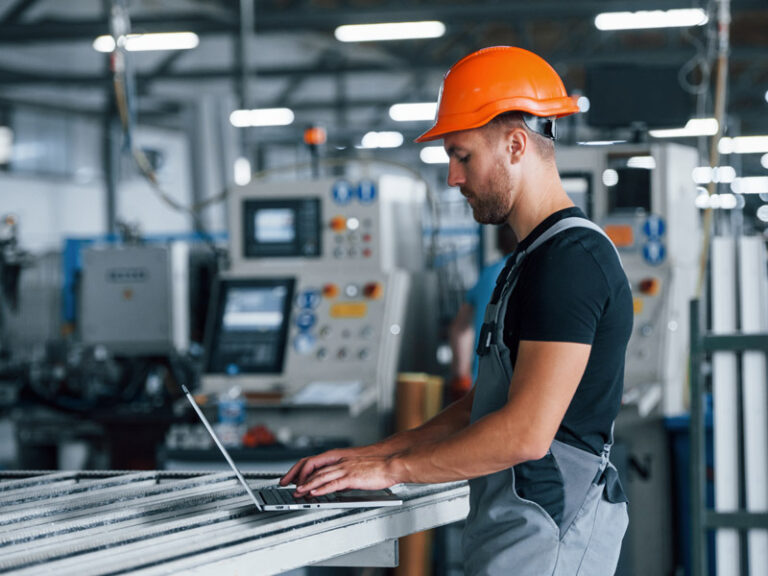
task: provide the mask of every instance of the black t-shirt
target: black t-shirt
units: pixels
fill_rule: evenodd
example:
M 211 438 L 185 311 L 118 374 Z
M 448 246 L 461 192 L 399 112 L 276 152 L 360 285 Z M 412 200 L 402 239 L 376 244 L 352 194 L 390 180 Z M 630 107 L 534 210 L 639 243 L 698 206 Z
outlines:
M 556 439 L 599 455 L 610 437 L 611 427 L 621 404 L 626 346 L 632 331 L 633 309 L 630 287 L 613 246 L 601 233 L 585 228 L 577 227 L 563 231 L 541 245 L 524 259 L 516 287 L 509 301 L 504 323 L 504 343 L 510 349 L 511 361 L 514 368 L 520 340 L 586 343 L 592 346 L 587 367 L 556 435 Z M 526 249 L 538 237 L 559 220 L 574 216 L 585 217 L 581 210 L 574 207 L 556 212 L 539 224 L 520 244 L 518 250 Z
M 588 228 L 576 227 L 563 231 L 536 248 L 523 261 L 518 282 L 509 300 L 504 322 L 504 343 L 509 348 L 513 367 L 516 361 L 519 342 L 523 340 L 585 343 L 592 346 L 586 369 L 556 435 L 556 439 L 578 448 L 600 454 L 605 443 L 610 440 L 611 428 L 621 405 L 626 347 L 632 331 L 633 310 L 630 286 L 613 246 L 602 234 Z M 563 481 L 552 455 L 548 454 L 544 459 L 515 465 L 516 491 L 522 497 L 539 503 L 559 525 L 562 518 L 564 503 Z M 576 216 L 584 218 L 583 212 L 577 208 L 569 208 L 552 214 L 535 228 L 520 244 L 517 250 L 524 250 L 551 226 L 562 219 Z

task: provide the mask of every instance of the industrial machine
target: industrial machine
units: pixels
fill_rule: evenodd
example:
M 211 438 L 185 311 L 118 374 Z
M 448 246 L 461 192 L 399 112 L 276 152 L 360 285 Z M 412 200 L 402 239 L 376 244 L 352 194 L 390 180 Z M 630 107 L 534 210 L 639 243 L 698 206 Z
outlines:
M 696 149 L 670 144 L 626 144 L 608 148 L 585 146 L 557 149 L 558 166 L 566 188 L 586 190 L 592 219 L 602 226 L 617 247 L 632 290 L 634 310 L 634 324 L 626 355 L 623 406 L 616 423 L 613 459 L 619 470 L 633 510 L 642 507 L 642 514 L 630 512 L 630 522 L 617 574 L 659 574 L 672 572 L 675 540 L 670 536 L 674 533 L 671 454 L 664 418 L 682 414 L 687 409 L 687 386 L 689 301 L 694 297 L 698 272 L 701 237 L 698 209 L 695 204 L 696 190 L 691 174 L 699 163 Z M 655 541 L 656 555 L 643 554 L 650 540 Z
M 82 341 L 86 344 L 106 346 L 113 353 L 125 355 L 162 354 L 174 351 L 182 352 L 188 350 L 190 335 L 189 243 L 174 242 L 167 245 L 96 245 L 84 249 L 79 326 Z
M 295 435 L 347 437 L 356 443 L 376 440 L 385 432 L 394 401 L 394 387 L 403 347 L 418 355 L 418 324 L 406 321 L 418 315 L 407 314 L 412 274 L 424 269 L 421 217 L 426 192 L 422 182 L 401 176 L 387 175 L 352 182 L 343 178 L 292 182 L 259 182 L 231 190 L 228 208 L 230 232 L 229 270 L 221 274 L 215 286 L 208 317 L 201 388 L 204 393 L 221 394 L 235 386 L 249 398 L 248 407 L 260 411 L 259 420 L 275 428 L 290 428 Z
M 669 416 L 682 413 L 687 405 L 685 388 L 688 342 L 688 304 L 695 292 L 701 238 L 698 210 L 695 204 L 696 190 L 691 175 L 698 162 L 696 149 L 670 144 L 635 144 L 610 147 L 608 151 L 598 147 L 558 148 L 557 159 L 563 180 L 570 185 L 590 188 L 592 219 L 603 227 L 618 249 L 632 289 L 634 304 L 634 327 L 627 353 L 625 375 L 625 403 L 637 405 L 641 414 L 659 413 Z

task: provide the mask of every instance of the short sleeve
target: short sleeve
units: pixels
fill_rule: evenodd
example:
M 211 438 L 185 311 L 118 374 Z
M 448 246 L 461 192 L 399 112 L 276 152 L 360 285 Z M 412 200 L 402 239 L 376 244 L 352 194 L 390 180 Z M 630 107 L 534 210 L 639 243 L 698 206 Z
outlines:
M 552 245 L 536 250 L 524 265 L 518 289 L 512 297 L 521 297 L 520 306 L 516 307 L 521 316 L 518 323 L 520 340 L 571 342 L 593 344 L 598 322 L 610 296 L 609 286 L 601 269 L 594 257 L 579 241 L 556 241 Z

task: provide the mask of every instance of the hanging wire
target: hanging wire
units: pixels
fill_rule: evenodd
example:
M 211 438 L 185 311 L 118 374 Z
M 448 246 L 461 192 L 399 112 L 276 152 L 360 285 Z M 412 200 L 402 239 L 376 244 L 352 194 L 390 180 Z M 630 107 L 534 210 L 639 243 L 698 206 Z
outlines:
M 189 205 L 180 202 L 165 191 L 160 183 L 156 172 L 143 150 L 135 145 L 134 132 L 136 121 L 136 100 L 133 75 L 130 60 L 126 54 L 125 43 L 130 30 L 130 20 L 125 0 L 113 0 L 110 23 L 115 45 L 111 60 L 116 104 L 124 135 L 124 146 L 130 153 L 141 174 L 150 185 L 151 189 L 161 201 L 173 210 L 189 215 L 193 220 L 196 228 L 203 239 L 218 258 L 220 251 L 211 235 L 207 231 L 200 215 L 203 210 L 227 199 L 228 194 L 227 190 L 199 202 Z M 432 221 L 430 243 L 427 256 L 427 267 L 433 267 L 437 250 L 437 235 L 440 228 L 440 215 L 432 188 L 427 180 L 417 171 L 407 164 L 388 160 L 375 160 L 352 158 L 342 159 L 322 159 L 319 164 L 325 166 L 360 164 L 366 167 L 376 165 L 397 167 L 409 173 L 425 186 L 427 203 Z M 297 172 L 312 167 L 313 161 L 267 169 L 252 174 L 252 179 L 263 179 L 276 173 L 291 171 Z

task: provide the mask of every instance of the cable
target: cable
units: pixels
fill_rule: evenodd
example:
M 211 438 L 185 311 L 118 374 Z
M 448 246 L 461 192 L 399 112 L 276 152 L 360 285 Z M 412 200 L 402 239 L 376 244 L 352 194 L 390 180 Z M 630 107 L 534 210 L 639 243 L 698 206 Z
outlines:
M 112 54 L 113 80 L 117 108 L 123 129 L 126 147 L 130 150 L 133 159 L 140 172 L 158 198 L 173 210 L 187 214 L 192 218 L 198 232 L 218 259 L 222 256 L 211 235 L 207 231 L 202 220 L 200 212 L 212 205 L 227 200 L 228 190 L 197 203 L 188 206 L 180 202 L 168 194 L 159 183 L 157 175 L 144 151 L 134 145 L 132 134 L 135 122 L 134 101 L 134 94 L 129 88 L 131 84 L 130 63 L 125 53 L 125 38 L 130 32 L 130 21 L 124 0 L 112 0 L 111 25 L 113 37 L 115 38 L 115 49 Z M 357 158 L 344 158 L 340 159 L 322 159 L 319 164 L 325 166 L 357 164 L 368 165 L 389 165 L 398 167 L 408 172 L 425 185 L 426 197 L 432 221 L 430 243 L 427 258 L 427 268 L 433 267 L 437 249 L 437 233 L 440 228 L 440 216 L 431 186 L 418 171 L 406 164 L 389 160 L 373 160 Z M 262 179 L 275 173 L 300 170 L 316 166 L 318 162 L 314 161 L 267 169 L 252 174 L 252 179 Z

